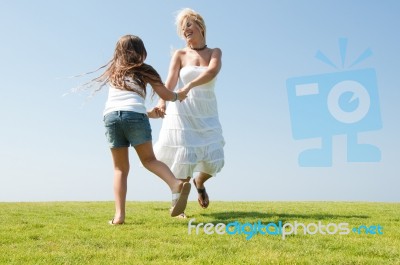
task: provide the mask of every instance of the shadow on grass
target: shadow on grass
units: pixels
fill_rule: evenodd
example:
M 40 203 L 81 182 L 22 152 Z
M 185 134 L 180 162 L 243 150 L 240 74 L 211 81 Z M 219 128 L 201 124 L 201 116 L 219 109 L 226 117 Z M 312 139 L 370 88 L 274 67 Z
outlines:
M 315 221 L 337 219 L 341 221 L 344 219 L 356 218 L 361 219 L 366 219 L 371 217 L 364 215 L 346 215 L 324 214 L 297 214 L 275 213 L 268 213 L 253 211 L 230 211 L 226 212 L 218 212 L 206 213 L 200 214 L 201 216 L 214 219 L 212 222 L 215 223 L 223 222 L 223 223 L 240 220 L 244 220 L 253 222 L 258 220 L 263 221 L 270 221 L 268 222 L 281 221 L 283 222 L 288 221 L 295 221 L 298 219 L 310 219 Z

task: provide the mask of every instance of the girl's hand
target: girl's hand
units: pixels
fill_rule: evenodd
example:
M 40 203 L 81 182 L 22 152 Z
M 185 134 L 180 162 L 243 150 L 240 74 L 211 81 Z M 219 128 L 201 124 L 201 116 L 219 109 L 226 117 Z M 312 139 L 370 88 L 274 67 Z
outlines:
M 177 90 L 178 99 L 181 103 L 187 96 L 188 91 L 180 90 L 178 92 Z
M 158 102 L 157 107 L 156 105 L 155 110 L 160 118 L 164 118 L 165 114 L 166 116 L 165 110 L 166 112 L 166 102 L 164 100 L 160 99 Z
M 152 109 L 148 111 L 147 110 L 147 114 L 149 118 L 160 118 L 161 116 L 159 114 L 159 109 L 156 107 Z
M 188 83 L 187 85 L 186 85 L 177 91 L 178 95 L 178 99 L 181 101 L 183 101 L 187 96 L 187 95 L 189 92 L 191 88 L 190 87 Z
M 157 108 L 164 112 L 165 112 L 166 108 L 166 101 L 162 99 L 159 99 L 158 103 L 156 107 Z

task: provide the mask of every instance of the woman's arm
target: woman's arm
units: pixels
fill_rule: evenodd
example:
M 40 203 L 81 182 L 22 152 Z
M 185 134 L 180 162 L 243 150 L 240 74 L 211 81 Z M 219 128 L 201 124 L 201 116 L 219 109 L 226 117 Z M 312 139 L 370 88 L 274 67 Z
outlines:
M 181 51 L 177 50 L 179 51 L 175 51 L 175 52 L 171 59 L 168 74 L 165 85 L 169 90 L 173 91 L 178 81 L 179 75 L 179 71 L 181 67 L 181 62 L 180 55 Z M 166 107 L 166 103 L 164 99 L 160 98 L 156 108 L 157 108 L 158 114 L 161 118 L 164 118 Z
M 153 89 L 160 97 L 160 101 L 162 101 L 165 106 L 165 101 L 169 101 L 182 100 L 186 98 L 186 94 L 182 93 L 178 93 L 178 97 L 176 98 L 175 94 L 176 94 L 173 90 L 176 85 L 178 80 L 179 74 L 180 65 L 181 65 L 179 53 L 181 51 L 176 51 L 171 59 L 168 76 L 167 79 L 165 86 L 161 83 L 157 83 L 151 84 L 151 85 Z
M 165 85 L 169 90 L 173 90 L 175 87 L 178 81 L 179 75 L 179 71 L 181 68 L 181 61 L 180 56 L 182 52 L 182 51 L 177 50 L 179 51 L 175 51 L 175 52 L 171 59 L 169 69 L 168 74 Z

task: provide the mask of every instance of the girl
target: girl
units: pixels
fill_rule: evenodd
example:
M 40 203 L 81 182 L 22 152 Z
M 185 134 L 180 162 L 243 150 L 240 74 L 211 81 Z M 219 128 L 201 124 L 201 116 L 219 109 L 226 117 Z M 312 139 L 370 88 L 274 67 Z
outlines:
M 129 145 L 134 147 L 144 167 L 158 176 L 167 183 L 172 192 L 172 207 L 170 211 L 171 216 L 177 216 L 183 212 L 186 206 L 189 193 L 191 188 L 190 184 L 177 179 L 166 165 L 156 159 L 153 150 L 150 124 L 148 118 L 159 118 L 155 109 L 147 112 L 144 103 L 146 92 L 146 85 L 150 84 L 153 89 L 153 94 L 157 93 L 162 99 L 171 101 L 182 100 L 186 97 L 184 92 L 176 93 L 169 90 L 164 86 L 158 73 L 152 66 L 144 63 L 147 53 L 143 42 L 139 37 L 132 35 L 125 35 L 117 42 L 113 58 L 106 66 L 107 70 L 99 77 L 92 80 L 101 83 L 100 88 L 106 84 L 109 84 L 109 92 L 104 112 L 104 122 L 106 130 L 106 136 L 111 150 L 114 167 L 114 180 L 115 214 L 113 219 L 108 223 L 112 225 L 123 224 L 125 219 L 125 208 L 127 188 L 127 179 L 129 171 Z

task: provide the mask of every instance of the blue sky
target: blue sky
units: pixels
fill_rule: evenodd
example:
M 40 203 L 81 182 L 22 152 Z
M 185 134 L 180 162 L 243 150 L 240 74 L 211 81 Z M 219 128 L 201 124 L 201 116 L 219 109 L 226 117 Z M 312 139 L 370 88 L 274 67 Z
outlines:
M 398 159 L 400 147 L 398 122 L 400 93 L 398 82 L 400 67 L 400 38 L 398 33 L 400 6 L 399 1 L 238 1 L 229 3 L 222 1 L 56 1 L 34 1 L 0 1 L 0 32 L 2 42 L 0 52 L 0 70 L 2 78 L 0 111 L 3 115 L 0 137 L 0 201 L 88 201 L 113 200 L 111 156 L 104 135 L 102 112 L 106 96 L 106 90 L 100 92 L 90 99 L 84 94 L 61 95 L 92 77 L 72 78 L 67 77 L 96 69 L 111 58 L 116 41 L 124 34 L 134 34 L 142 37 L 148 52 L 147 62 L 155 67 L 165 80 L 167 73 L 171 49 L 184 47 L 184 42 L 175 34 L 174 15 L 179 8 L 190 7 L 201 13 L 206 21 L 208 47 L 220 47 L 223 52 L 223 66 L 217 81 L 217 92 L 220 116 L 226 142 L 226 163 L 223 171 L 206 184 L 211 200 L 262 201 L 274 200 L 400 201 Z M 332 165 L 327 167 L 301 167 L 298 162 L 298 154 L 306 149 L 320 145 L 320 139 L 294 140 L 292 131 L 286 80 L 295 77 L 341 73 L 348 71 L 348 65 L 369 47 L 373 55 L 350 70 L 375 69 L 382 129 L 359 132 L 358 142 L 372 144 L 379 148 L 382 158 L 377 162 L 348 162 L 346 158 L 346 134 L 333 136 Z M 128 200 L 170 200 L 170 191 L 162 181 L 141 167 L 135 152 L 131 150 L 131 172 L 129 177 Z M 341 37 L 348 40 L 344 67 L 334 68 L 315 58 L 316 51 L 321 51 L 336 64 L 342 66 L 338 41 Z M 152 120 L 153 138 L 157 141 L 161 120 Z M 149 109 L 158 100 L 147 98 Z M 193 191 L 189 198 L 196 201 L 196 195 Z

